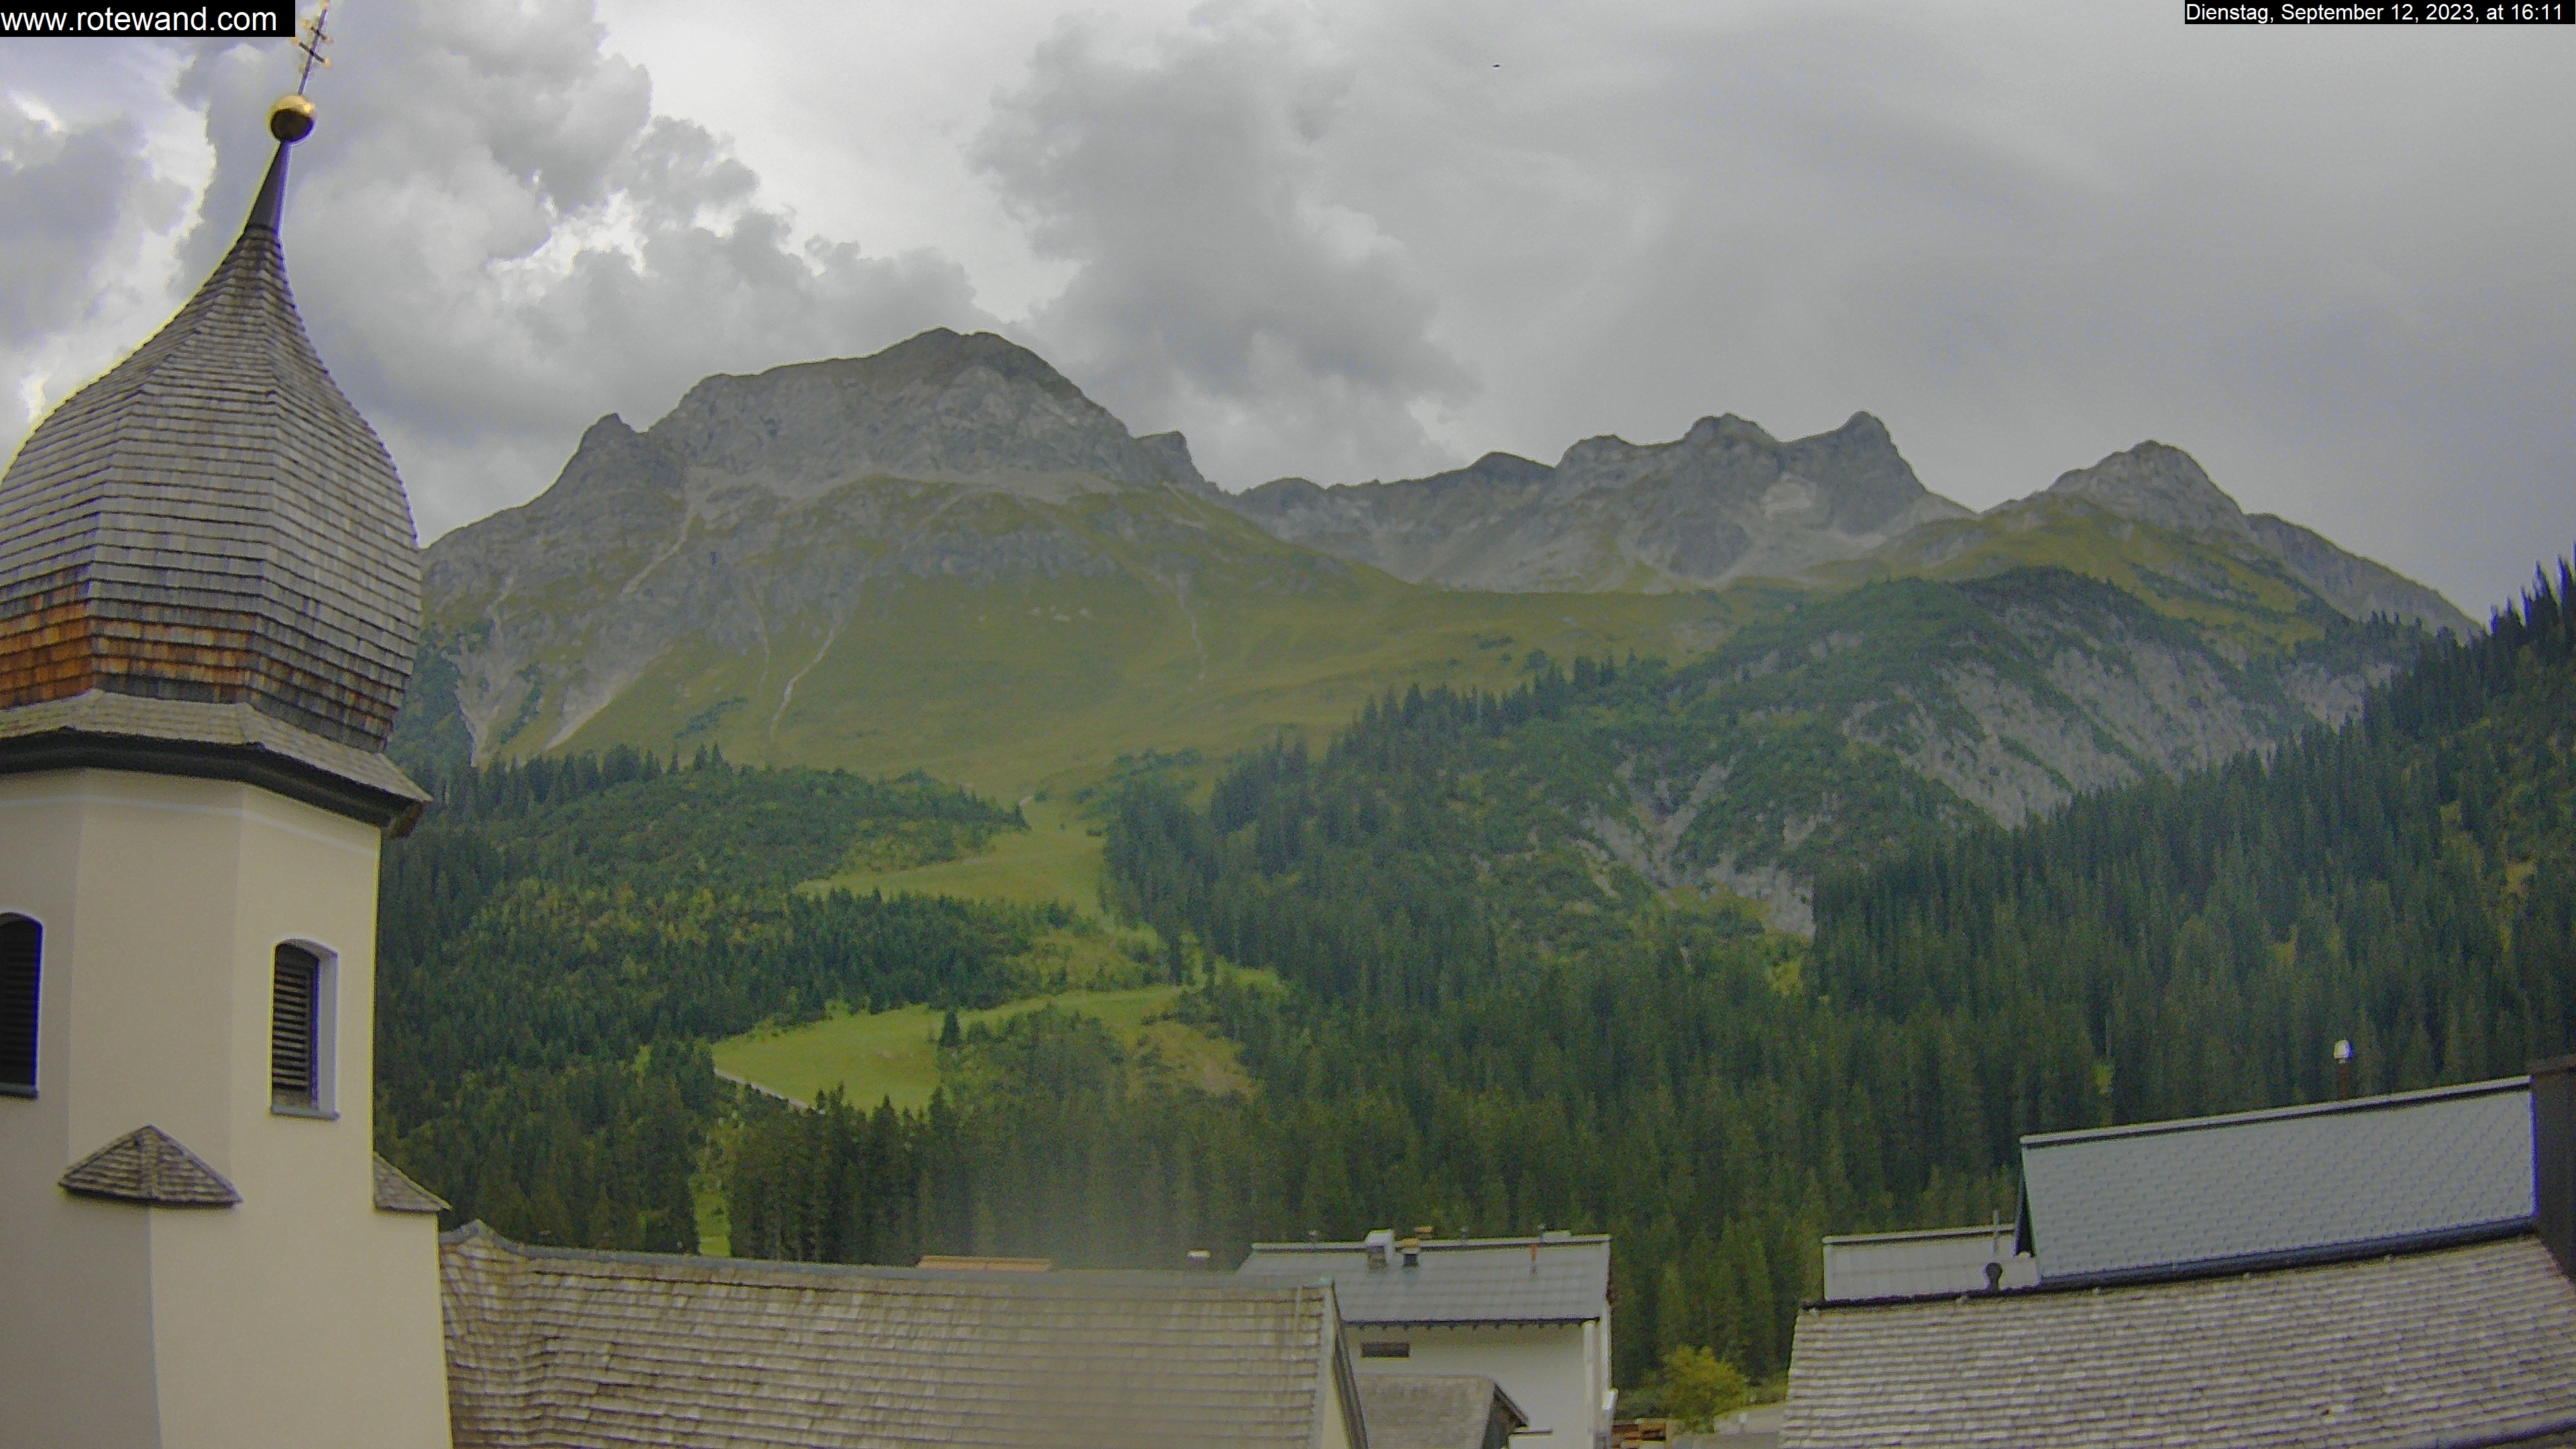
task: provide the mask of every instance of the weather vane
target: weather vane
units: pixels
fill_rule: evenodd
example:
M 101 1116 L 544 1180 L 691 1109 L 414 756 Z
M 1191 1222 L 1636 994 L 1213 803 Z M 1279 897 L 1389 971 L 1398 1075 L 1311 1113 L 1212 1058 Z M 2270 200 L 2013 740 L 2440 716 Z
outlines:
M 281 143 L 293 144 L 311 133 L 316 109 L 304 94 L 316 65 L 327 67 L 331 62 L 320 53 L 329 40 L 325 24 L 332 0 L 320 0 L 318 7 L 293 44 L 305 56 L 295 92 L 278 100 L 272 107 L 269 118 L 270 133 Z

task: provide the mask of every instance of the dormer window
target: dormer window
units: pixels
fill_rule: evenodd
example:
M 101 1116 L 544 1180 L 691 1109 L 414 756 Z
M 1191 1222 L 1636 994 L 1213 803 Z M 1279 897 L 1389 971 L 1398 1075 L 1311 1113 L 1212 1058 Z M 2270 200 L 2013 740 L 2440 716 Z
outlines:
M 42 929 L 35 921 L 19 916 L 0 916 L 0 1095 L 31 1096 L 36 1095 Z
M 329 963 L 312 951 L 290 943 L 276 948 L 273 977 L 271 1066 L 272 1110 L 287 1115 L 336 1117 L 330 1097 L 330 1025 L 334 1014 Z

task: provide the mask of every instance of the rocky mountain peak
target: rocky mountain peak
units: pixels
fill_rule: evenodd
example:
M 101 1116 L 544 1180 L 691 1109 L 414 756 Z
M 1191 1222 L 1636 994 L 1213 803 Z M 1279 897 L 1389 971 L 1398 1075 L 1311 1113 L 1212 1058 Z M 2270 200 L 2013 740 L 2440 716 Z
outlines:
M 1679 441 L 1683 445 L 1706 448 L 1723 439 L 1734 439 L 1760 446 L 1777 447 L 1777 440 L 1760 426 L 1731 413 L 1714 416 L 1704 416 L 1697 420 Z
M 1856 557 L 1923 522 L 1968 512 L 1924 488 L 1877 418 L 1859 412 L 1833 432 L 1784 442 L 1749 420 L 1729 413 L 1701 417 L 1677 440 L 1643 445 L 1607 434 L 1576 441 L 1553 467 L 1507 453 L 1488 453 L 1468 467 L 1417 479 L 1322 488 L 1304 480 L 1277 480 L 1229 501 L 1275 536 L 1385 569 L 1401 578 L 1462 588 L 1503 591 L 1701 588 L 1746 575 L 1788 575 L 1822 562 Z
M 1170 484 L 1202 490 L 1206 487 L 1178 433 L 1140 439 L 1037 354 L 996 335 L 934 329 L 872 355 L 787 365 L 750 376 L 718 375 L 701 380 L 646 436 L 683 459 L 702 488 L 749 485 L 790 496 L 809 496 L 867 476 L 970 483 L 1049 496 Z
M 2240 506 L 2210 479 L 2196 460 L 2180 449 L 2150 439 L 2131 449 L 2109 455 L 2091 467 L 2065 473 L 2047 490 L 2048 494 L 2083 498 L 2115 514 L 2181 532 L 2254 541 L 2254 532 Z

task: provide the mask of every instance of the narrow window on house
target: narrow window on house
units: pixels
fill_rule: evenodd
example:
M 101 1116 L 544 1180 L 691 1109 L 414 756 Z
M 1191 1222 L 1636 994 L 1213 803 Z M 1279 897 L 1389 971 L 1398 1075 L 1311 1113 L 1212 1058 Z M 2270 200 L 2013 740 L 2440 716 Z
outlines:
M 1363 1358 L 1410 1358 L 1410 1341 L 1362 1341 L 1361 1354 Z
M 32 1097 L 36 1093 L 42 929 L 35 921 L 16 916 L 0 916 L 0 1094 Z
M 321 960 L 311 952 L 291 944 L 279 946 L 275 952 L 272 1024 L 272 1107 L 293 1112 L 320 1111 L 323 975 Z

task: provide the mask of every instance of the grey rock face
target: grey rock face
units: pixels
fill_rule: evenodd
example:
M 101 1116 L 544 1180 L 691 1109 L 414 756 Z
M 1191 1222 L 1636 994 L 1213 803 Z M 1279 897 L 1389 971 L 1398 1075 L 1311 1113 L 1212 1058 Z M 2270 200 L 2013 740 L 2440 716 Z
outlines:
M 2252 540 L 2254 533 L 2239 505 L 2212 482 L 2194 458 L 2180 449 L 2151 440 L 2126 451 L 2109 455 L 2092 467 L 2063 473 L 2047 491 L 2051 495 L 2085 498 L 2114 513 L 2184 533 Z
M 2473 622 L 2439 593 L 2372 561 L 2347 552 L 2313 531 L 2272 515 L 2246 515 L 2186 451 L 2150 440 L 2130 450 L 2108 456 L 2092 467 L 2063 474 L 2043 496 L 2080 497 L 2115 514 L 2194 536 L 2243 544 L 2270 556 L 2340 612 L 2356 620 L 2379 614 L 2465 635 L 2476 629 Z
M 2379 614 L 2467 637 L 2479 626 L 2441 594 L 2371 560 L 2347 552 L 2313 531 L 2273 515 L 2252 515 L 2247 519 L 2256 537 L 2296 575 L 2347 617 L 2362 619 Z
M 1212 493 L 1177 432 L 1139 438 L 1035 354 L 995 336 L 939 330 L 866 358 L 829 360 L 700 381 L 668 415 L 640 434 L 612 414 L 591 427 L 553 485 L 537 499 L 449 534 L 426 552 L 425 586 L 455 678 L 455 704 L 481 756 L 509 738 L 549 690 L 559 704 L 548 746 L 567 740 L 681 642 L 697 639 L 729 652 L 768 652 L 773 622 L 812 615 L 845 619 L 868 589 L 899 578 L 986 580 L 1103 575 L 1116 567 L 1063 507 L 1082 499 Z
M 1833 432 L 1784 443 L 1733 415 L 1700 419 L 1681 440 L 1642 445 L 1607 436 L 1577 442 L 1554 467 L 1496 452 L 1467 468 L 1416 480 L 1322 488 L 1304 479 L 1277 480 L 1235 498 L 1235 506 L 1276 536 L 1382 568 L 1404 579 L 1461 588 L 1515 592 L 1703 588 L 1745 577 L 1792 575 L 1817 564 L 1862 556 L 1927 520 L 1967 516 L 1967 510 L 1924 489 L 1878 420 L 1863 412 Z
M 703 487 L 724 482 L 757 485 L 788 497 L 811 496 L 841 483 L 872 475 L 974 484 L 1058 498 L 1086 492 L 1175 484 L 1202 490 L 1205 486 L 1177 433 L 1142 440 L 1035 354 L 990 333 L 963 336 L 940 328 L 871 356 L 791 365 L 748 377 L 720 375 L 701 380 L 650 433 L 687 463 Z

